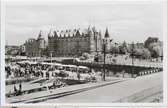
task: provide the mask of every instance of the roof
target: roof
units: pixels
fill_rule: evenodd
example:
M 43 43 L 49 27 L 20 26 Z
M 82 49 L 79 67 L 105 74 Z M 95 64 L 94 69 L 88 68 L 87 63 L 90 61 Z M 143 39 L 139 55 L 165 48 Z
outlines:
M 49 36 L 55 36 L 55 34 L 59 37 L 72 37 L 78 35 L 76 36 L 86 34 L 93 33 L 93 31 L 96 31 L 97 32 L 95 28 L 96 27 L 91 27 L 89 26 L 88 28 L 84 29 L 79 29 L 81 28 L 75 29 L 70 29 L 62 30 L 58 30 L 50 31 L 48 35 Z
M 109 35 L 108 28 L 106 28 L 105 37 L 106 38 L 111 37 Z

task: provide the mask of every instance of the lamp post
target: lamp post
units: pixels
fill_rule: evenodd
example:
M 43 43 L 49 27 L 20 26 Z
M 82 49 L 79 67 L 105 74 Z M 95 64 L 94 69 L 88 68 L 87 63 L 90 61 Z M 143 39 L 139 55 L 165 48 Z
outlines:
M 132 42 L 132 44 L 131 54 L 132 58 L 132 69 L 131 67 L 132 79 L 134 77 L 134 73 L 133 69 L 134 63 L 134 42 Z
M 77 43 L 76 49 L 77 47 L 77 55 L 79 58 L 80 52 L 80 48 L 79 41 L 78 39 L 76 43 Z
M 115 51 L 114 52 L 116 58 L 117 48 L 117 44 L 119 44 L 115 42 Z
M 103 55 L 104 59 L 103 66 L 103 76 L 102 76 L 104 81 L 107 79 L 105 78 L 106 76 L 106 69 L 105 71 L 106 65 L 106 52 L 107 54 L 106 50 L 107 48 L 106 47 L 108 43 L 108 39 L 106 38 L 104 38 L 102 42 L 103 42 L 102 46 L 103 44 Z M 110 39 L 109 41 L 111 44 L 112 40 L 112 39 Z
M 52 50 L 50 53 L 50 61 L 52 64 Z
M 98 56 L 98 51 L 97 44 L 98 40 L 97 42 L 97 36 L 95 36 L 96 40 L 96 52 Z
M 107 39 L 105 37 L 103 40 L 103 55 L 104 59 L 103 68 L 103 79 L 105 82 L 106 78 L 105 80 L 106 75 L 104 74 L 106 74 L 105 69 L 105 64 L 106 60 L 105 62 L 106 53 L 106 49 Z

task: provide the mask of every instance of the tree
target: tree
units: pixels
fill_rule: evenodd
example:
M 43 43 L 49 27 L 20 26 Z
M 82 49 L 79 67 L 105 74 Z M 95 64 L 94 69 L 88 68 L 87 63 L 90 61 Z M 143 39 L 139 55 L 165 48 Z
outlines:
M 143 48 L 142 58 L 145 59 L 149 59 L 151 56 L 151 54 L 149 50 L 145 48 Z
M 148 46 L 148 50 L 151 52 L 151 56 L 154 58 L 158 58 L 156 57 L 162 56 L 163 50 L 162 45 L 161 47 L 159 43 L 152 43 Z
M 155 43 L 157 43 L 159 39 L 155 37 L 150 37 L 144 42 L 144 46 L 147 48 L 149 48 L 150 44 Z
M 136 58 L 149 59 L 151 56 L 151 54 L 149 50 L 145 48 L 137 48 L 139 49 L 135 48 L 134 51 L 134 55 Z
M 162 41 L 161 43 L 158 38 L 149 37 L 145 42 L 145 48 L 148 48 L 149 52 L 150 50 L 151 56 L 151 57 L 155 58 L 159 57 L 163 55 L 163 51 L 162 44 L 161 45 Z
M 160 46 L 155 46 L 154 48 L 153 46 L 152 53 L 152 57 L 156 58 L 161 56 L 161 50 Z
M 124 41 L 120 47 L 119 48 L 119 53 L 122 54 L 126 54 L 127 52 L 127 45 L 125 41 Z
M 118 54 L 120 50 L 119 48 L 121 47 L 116 46 L 115 47 L 111 47 L 110 51 L 111 49 L 111 53 L 116 54 Z
M 140 58 L 142 56 L 143 52 L 143 50 L 141 49 L 136 49 L 135 47 L 134 51 L 134 55 L 136 58 Z

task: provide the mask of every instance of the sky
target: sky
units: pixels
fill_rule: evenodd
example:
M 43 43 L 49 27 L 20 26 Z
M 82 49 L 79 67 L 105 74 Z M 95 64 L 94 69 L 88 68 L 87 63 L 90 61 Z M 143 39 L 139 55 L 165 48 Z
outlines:
M 55 30 L 62 30 L 79 28 L 84 29 L 89 27 L 87 26 L 95 26 L 97 30 L 101 30 L 102 34 L 104 34 L 106 28 L 108 28 L 110 36 L 114 41 L 121 42 L 125 41 L 130 42 L 134 41 L 135 42 L 142 42 L 149 37 L 157 37 L 162 41 L 162 9 L 160 4 L 146 3 L 148 4 L 140 3 L 142 4 L 134 3 L 114 3 L 116 4 L 108 3 L 98 3 L 94 2 L 76 3 L 65 3 L 65 4 L 57 2 L 46 3 L 35 3 L 31 2 L 26 4 L 27 3 L 20 2 L 16 3 L 8 2 L 6 5 L 5 28 L 7 30 L 5 31 L 6 37 L 5 35 L 6 44 L 11 45 L 20 45 L 24 43 L 28 38 L 37 38 L 40 31 L 41 30 L 46 40 L 48 32 L 49 34 L 50 29 Z

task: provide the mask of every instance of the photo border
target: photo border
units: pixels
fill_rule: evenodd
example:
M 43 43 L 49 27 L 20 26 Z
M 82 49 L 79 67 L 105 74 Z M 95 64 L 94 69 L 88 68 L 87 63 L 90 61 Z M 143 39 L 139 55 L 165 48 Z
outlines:
M 167 79 L 167 72 L 166 74 L 167 66 L 167 59 L 166 61 L 167 53 L 166 51 L 167 47 L 167 41 L 166 43 L 167 38 L 166 33 L 167 35 L 167 25 L 166 18 L 167 20 L 167 15 L 165 10 L 167 9 L 167 2 L 163 0 L 159 0 L 158 2 L 153 0 L 149 1 L 148 0 L 146 1 L 136 1 L 134 2 L 138 4 L 139 3 L 162 3 L 163 9 L 163 23 L 164 21 L 163 28 L 163 51 L 164 55 L 163 68 L 163 103 L 60 103 L 52 104 L 51 106 L 61 106 L 63 105 L 68 106 L 80 106 L 82 107 L 87 106 L 94 107 L 94 106 L 98 107 L 102 106 L 100 107 L 122 107 L 126 106 L 137 107 L 137 106 L 139 107 L 143 106 L 148 107 L 167 106 L 167 83 L 166 85 Z M 6 103 L 5 100 L 5 82 L 4 84 L 5 79 L 5 75 L 4 71 L 5 71 L 4 67 L 5 63 L 4 59 L 5 57 L 4 53 L 5 51 L 5 16 L 6 12 L 5 7 L 7 2 L 6 1 L 2 1 L 1 6 L 1 14 L 2 12 L 1 19 L 1 40 L 1 46 L 0 44 L 1 50 L 1 57 L 0 59 L 1 63 L 0 67 L 1 65 L 1 94 L 0 92 L 1 98 L 1 105 L 4 106 L 4 105 L 11 106 L 15 105 L 22 106 L 22 105 L 27 106 L 33 105 L 37 106 L 44 105 L 48 106 L 52 103 L 45 103 L 27 104 L 20 103 L 18 104 L 14 104 Z M 112 0 L 108 1 L 110 0 L 105 1 L 97 0 L 99 3 L 101 2 L 104 3 L 120 3 L 118 2 L 125 3 L 131 3 L 135 1 L 127 0 L 125 1 L 117 0 L 119 1 Z M 41 4 L 44 4 L 52 2 L 54 0 L 48 0 L 50 1 L 46 2 L 46 0 L 35 0 L 34 2 L 32 1 L 28 1 L 34 3 L 32 5 L 41 2 Z M 62 3 L 63 5 L 65 4 L 77 2 L 74 0 L 70 0 L 70 2 L 66 0 L 61 1 L 57 0 L 53 2 L 55 2 Z M 91 0 L 90 2 L 95 2 L 96 0 Z M 86 0 L 86 3 L 90 1 Z M 17 2 L 17 1 L 18 0 L 14 1 Z M 29 4 L 31 5 L 31 3 Z

